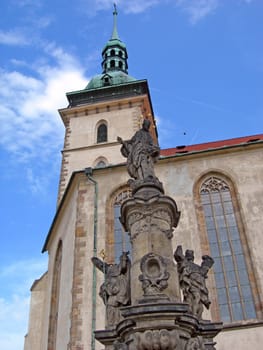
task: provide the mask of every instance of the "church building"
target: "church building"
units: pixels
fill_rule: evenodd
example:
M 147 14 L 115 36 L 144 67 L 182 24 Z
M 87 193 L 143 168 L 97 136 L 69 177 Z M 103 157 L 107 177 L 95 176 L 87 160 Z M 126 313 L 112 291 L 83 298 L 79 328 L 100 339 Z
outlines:
M 31 299 L 28 332 L 25 338 L 24 350 L 98 350 L 104 347 L 94 338 L 94 330 L 105 329 L 105 306 L 99 292 L 105 276 L 92 264 L 91 257 L 98 257 L 109 264 L 117 264 L 122 253 L 132 250 L 129 233 L 125 231 L 119 220 L 121 203 L 131 196 L 125 159 L 120 151 L 121 146 L 117 139 L 129 140 L 141 127 L 144 119 L 150 120 L 150 135 L 158 146 L 158 133 L 147 80 L 137 80 L 128 74 L 128 54 L 125 44 L 120 40 L 117 29 L 117 12 L 115 7 L 113 15 L 113 34 L 102 50 L 102 73 L 92 78 L 84 89 L 67 93 L 68 107 L 59 110 L 65 129 L 58 197 L 57 210 L 43 246 L 42 253 L 48 253 L 48 263 L 47 272 L 33 283 L 31 290 Z M 179 224 L 174 230 L 172 241 L 174 251 L 179 244 L 185 249 L 194 249 L 196 262 L 200 262 L 203 255 L 210 255 L 216 262 L 208 274 L 207 282 L 211 303 L 209 310 L 205 310 L 204 319 L 223 322 L 223 329 L 215 339 L 217 350 L 228 350 L 234 347 L 240 350 L 261 350 L 263 342 L 263 243 L 262 237 L 263 217 L 263 134 L 166 149 L 161 149 L 159 159 L 155 166 L 155 171 L 167 194 L 175 200 L 181 213 Z

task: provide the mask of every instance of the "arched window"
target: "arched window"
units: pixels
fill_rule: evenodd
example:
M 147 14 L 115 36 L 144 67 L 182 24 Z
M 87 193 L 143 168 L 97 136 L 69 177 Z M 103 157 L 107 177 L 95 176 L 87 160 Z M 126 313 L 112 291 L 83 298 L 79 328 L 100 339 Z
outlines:
M 102 123 L 98 126 L 97 131 L 97 143 L 106 142 L 107 142 L 107 127 L 106 123 Z
M 113 206 L 114 216 L 114 258 L 115 262 L 119 262 L 119 258 L 121 255 L 123 251 L 130 251 L 131 253 L 131 248 L 130 237 L 127 232 L 125 232 L 119 219 L 120 217 L 120 210 L 122 202 L 130 197 L 131 197 L 131 191 L 129 190 L 124 190 L 117 195 L 114 200 Z
M 106 163 L 102 160 L 100 160 L 96 165 L 95 167 L 98 168 L 102 168 L 106 166 Z
M 231 322 L 256 318 L 256 313 L 252 291 L 248 270 L 249 258 L 246 258 L 242 241 L 240 228 L 242 228 L 242 224 L 237 216 L 237 209 L 234 205 L 234 192 L 233 187 L 230 182 L 216 175 L 208 177 L 201 184 L 199 192 L 211 254 L 215 261 L 214 268 L 214 273 L 220 317 L 223 322 Z
M 123 62 L 121 61 L 119 61 L 119 68 L 121 68 L 122 70 L 123 66 Z
M 123 251 L 130 251 L 130 259 L 131 257 L 131 249 L 130 236 L 124 230 L 119 219 L 120 217 L 120 211 L 121 205 L 126 199 L 131 197 L 131 191 L 129 187 L 125 186 L 113 192 L 109 198 L 106 204 L 107 211 L 106 220 L 106 228 L 107 226 L 106 235 L 106 261 L 109 263 L 119 263 L 119 258 Z
M 61 267 L 62 257 L 62 243 L 60 240 L 57 250 L 54 263 L 52 283 L 51 297 L 50 312 L 49 318 L 48 341 L 48 349 L 52 349 L 55 350 L 56 348 L 57 325 L 58 315 L 59 296 L 60 286 Z
M 106 86 L 110 85 L 110 81 L 109 77 L 104 77 L 103 82 L 104 80 L 104 86 Z
M 113 68 L 115 67 L 115 62 L 116 61 L 112 60 L 110 62 L 110 67 Z
M 93 166 L 95 168 L 102 168 L 107 166 L 108 162 L 106 158 L 101 156 L 102 157 L 99 157 L 94 161 Z
M 110 52 L 110 56 L 115 56 L 115 50 L 113 48 Z

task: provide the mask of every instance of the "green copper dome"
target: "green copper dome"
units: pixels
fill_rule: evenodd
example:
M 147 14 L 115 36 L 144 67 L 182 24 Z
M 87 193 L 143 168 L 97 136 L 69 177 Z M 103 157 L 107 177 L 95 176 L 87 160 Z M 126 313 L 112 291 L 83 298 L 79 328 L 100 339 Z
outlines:
M 126 46 L 119 38 L 117 28 L 117 11 L 115 3 L 114 5 L 114 13 L 113 11 L 114 20 L 112 36 L 105 46 L 102 51 L 102 74 L 93 77 L 86 87 L 85 89 L 94 89 L 106 86 L 117 85 L 133 81 L 137 80 L 136 79 L 128 75 L 128 65 L 127 61 L 128 57 Z
M 120 71 L 113 71 L 113 72 L 97 75 L 91 79 L 86 88 L 87 89 L 93 89 L 114 85 L 118 85 L 137 80 L 127 74 Z
M 106 44 L 102 51 L 103 54 L 108 48 L 112 47 L 119 46 L 121 49 L 126 50 L 126 46 L 121 40 L 117 39 L 110 39 Z

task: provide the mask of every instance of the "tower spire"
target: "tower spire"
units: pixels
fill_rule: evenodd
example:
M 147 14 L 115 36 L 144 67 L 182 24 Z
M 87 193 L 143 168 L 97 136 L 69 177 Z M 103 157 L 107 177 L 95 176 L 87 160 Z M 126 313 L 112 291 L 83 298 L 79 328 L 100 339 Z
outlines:
M 118 35 L 117 26 L 117 14 L 118 16 L 117 7 L 115 3 L 114 4 L 114 8 L 113 17 L 114 15 L 113 30 L 111 40 L 120 40 Z
M 116 5 L 114 2 L 113 17 L 113 27 L 112 34 L 110 38 L 104 47 L 102 51 L 102 61 L 101 65 L 102 69 L 102 74 L 93 77 L 85 89 L 91 89 L 98 88 L 103 86 L 116 85 L 123 84 L 131 81 L 135 81 L 136 79 L 128 75 L 128 55 L 125 43 L 121 41 L 118 34 L 117 25 L 117 16 L 118 14 Z
M 103 73 L 116 72 L 122 72 L 128 75 L 128 67 L 127 60 L 128 56 L 125 44 L 120 40 L 117 29 L 117 14 L 118 14 L 116 5 L 114 2 L 113 21 L 113 28 L 112 35 L 110 39 L 107 43 L 102 52 L 102 56 L 103 60 L 102 63 Z

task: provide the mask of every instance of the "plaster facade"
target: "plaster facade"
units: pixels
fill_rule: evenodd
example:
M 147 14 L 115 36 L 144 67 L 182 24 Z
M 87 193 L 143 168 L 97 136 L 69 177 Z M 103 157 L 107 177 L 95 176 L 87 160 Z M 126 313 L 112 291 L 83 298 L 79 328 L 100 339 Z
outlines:
M 92 341 L 91 335 L 94 329 L 103 329 L 105 325 L 105 308 L 101 299 L 98 295 L 99 287 L 103 282 L 103 273 L 96 272 L 94 281 L 93 268 L 90 258 L 95 255 L 94 246 L 94 185 L 83 172 L 76 172 L 69 185 L 47 241 L 45 249 L 49 251 L 49 261 L 48 272 L 42 285 L 40 295 L 37 289 L 38 284 L 32 288 L 32 304 L 39 303 L 43 306 L 36 312 L 31 308 L 29 333 L 25 343 L 25 350 L 31 349 L 34 343 L 34 349 L 47 349 L 48 328 L 52 285 L 52 271 L 58 242 L 62 241 L 63 252 L 62 256 L 61 285 L 59 297 L 59 304 L 56 349 L 85 349 L 90 348 Z M 249 338 L 254 345 L 253 349 L 261 350 L 261 343 L 254 340 L 262 338 L 262 316 L 261 312 L 263 283 L 262 253 L 263 245 L 261 238 L 262 218 L 257 214 L 262 211 L 263 183 L 262 177 L 263 171 L 263 159 L 262 144 L 237 147 L 233 149 L 211 151 L 194 154 L 190 154 L 160 159 L 156 166 L 156 174 L 163 183 L 167 195 L 176 200 L 181 216 L 178 227 L 174 231 L 173 248 L 180 244 L 185 249 L 194 249 L 197 262 L 201 261 L 201 255 L 210 253 L 198 220 L 198 203 L 195 197 L 195 188 L 204 174 L 213 173 L 222 174 L 231 179 L 235 187 L 246 238 L 247 250 L 252 263 L 258 301 L 256 306 L 259 316 L 257 320 L 242 321 L 238 323 L 231 329 L 224 330 L 216 339 L 218 349 L 228 349 L 235 344 L 240 350 L 247 349 Z M 104 250 L 108 256 L 109 245 L 107 239 L 109 227 L 108 222 L 109 211 L 107 206 L 112 195 L 119 188 L 126 184 L 128 177 L 125 166 L 119 165 L 94 170 L 92 175 L 98 186 L 97 204 L 98 213 L 96 247 L 96 254 Z M 213 303 L 216 303 L 214 282 L 212 276 L 214 272 L 209 272 L 208 285 Z M 211 310 L 205 312 L 205 319 L 213 319 L 213 304 Z M 39 341 L 35 332 L 31 325 L 39 328 Z M 92 316 L 92 304 L 96 313 Z M 102 346 L 97 343 L 96 348 Z
M 64 144 L 64 148 L 62 151 L 62 165 L 58 200 L 60 201 L 72 173 L 77 170 L 82 170 L 88 166 L 96 167 L 97 164 L 102 158 L 107 165 L 117 164 L 125 161 L 119 151 L 120 147 L 117 141 L 117 136 L 121 136 L 124 140 L 131 138 L 135 131 L 139 129 L 144 115 L 151 111 L 148 96 L 142 95 L 143 96 L 126 98 L 118 101 L 111 101 L 106 104 L 103 102 L 79 108 L 62 109 L 59 111 L 66 128 Z M 104 122 L 107 126 L 108 135 L 107 136 L 107 142 L 97 143 L 97 129 L 100 122 Z M 156 135 L 152 126 L 151 133 L 156 141 Z

